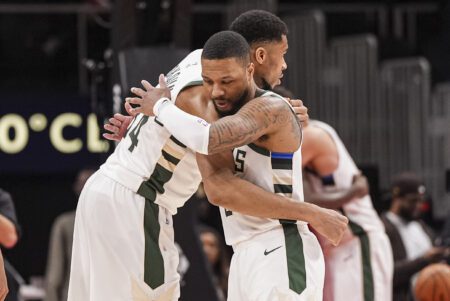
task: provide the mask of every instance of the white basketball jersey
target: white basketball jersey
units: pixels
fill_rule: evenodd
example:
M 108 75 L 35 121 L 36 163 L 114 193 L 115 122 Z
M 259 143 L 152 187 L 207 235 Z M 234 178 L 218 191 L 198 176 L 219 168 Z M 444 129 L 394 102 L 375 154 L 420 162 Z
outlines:
M 314 126 L 323 129 L 333 140 L 337 148 L 339 159 L 338 167 L 330 178 L 322 179 L 315 175 L 309 172 L 304 174 L 310 178 L 313 185 L 313 189 L 317 191 L 324 191 L 328 187 L 344 188 L 345 189 L 351 187 L 354 176 L 360 172 L 349 154 L 343 143 L 334 129 L 326 123 L 315 120 L 311 120 L 308 126 Z M 349 219 L 351 221 L 362 227 L 366 232 L 375 231 L 384 231 L 384 227 L 375 210 L 373 207 L 371 199 L 369 195 L 368 195 L 360 199 L 356 199 L 344 205 L 342 209 L 344 213 Z
M 258 186 L 267 191 L 271 192 L 291 198 L 300 202 L 304 201 L 303 196 L 301 147 L 295 153 L 279 153 L 271 152 L 254 144 L 250 144 L 233 149 L 233 153 L 235 164 L 235 171 L 238 176 Z M 237 212 L 232 212 L 220 207 L 220 209 L 226 242 L 229 245 L 234 245 L 238 243 L 249 239 L 256 235 L 281 226 L 280 220 L 243 215 Z M 267 92 L 261 96 L 276 96 L 285 99 L 280 96 L 272 92 Z
M 149 195 L 144 196 L 152 199 L 159 205 L 164 207 L 174 214 L 196 191 L 201 181 L 201 176 L 198 170 L 195 154 L 171 135 L 157 119 L 139 114 L 130 125 L 124 138 L 117 146 L 114 152 L 100 168 L 106 175 L 135 192 L 139 190 L 143 181 L 148 189 L 144 189 Z M 202 84 L 201 69 L 201 49 L 192 52 L 171 71 L 167 75 L 167 84 L 171 91 L 171 98 L 174 103 L 181 90 L 189 86 Z

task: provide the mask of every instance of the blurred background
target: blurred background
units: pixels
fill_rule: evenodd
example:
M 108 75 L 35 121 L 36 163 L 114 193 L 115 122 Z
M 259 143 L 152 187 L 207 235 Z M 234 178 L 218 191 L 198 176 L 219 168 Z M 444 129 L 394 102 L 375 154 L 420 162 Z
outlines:
M 0 5 L 0 187 L 10 193 L 17 212 L 19 239 L 13 248 L 5 251 L 6 257 L 24 281 L 39 287 L 46 270 L 51 228 L 60 214 L 74 211 L 76 205 L 80 170 L 97 169 L 115 147 L 101 138 L 102 125 L 111 114 L 122 110 L 122 101 L 130 87 L 143 78 L 155 83 L 159 73 L 168 71 L 191 50 L 201 47 L 210 35 L 226 28 L 236 16 L 249 9 L 259 8 L 275 13 L 287 23 L 289 30 L 288 68 L 282 83 L 306 104 L 311 117 L 327 122 L 337 130 L 352 156 L 370 181 L 373 204 L 379 212 L 389 208 L 388 188 L 393 175 L 403 171 L 412 171 L 425 180 L 428 204 L 424 208 L 424 219 L 438 232 L 450 211 L 450 0 L 409 1 L 391 0 L 377 1 L 213 0 L 27 0 L 1 0 Z M 212 236 L 222 235 L 218 212 L 211 208 L 200 193 L 202 201 L 182 211 L 212 228 Z M 189 264 L 195 266 L 196 260 L 191 259 Z M 220 236 L 215 244 L 222 245 Z M 40 300 L 38 292 L 34 298 Z

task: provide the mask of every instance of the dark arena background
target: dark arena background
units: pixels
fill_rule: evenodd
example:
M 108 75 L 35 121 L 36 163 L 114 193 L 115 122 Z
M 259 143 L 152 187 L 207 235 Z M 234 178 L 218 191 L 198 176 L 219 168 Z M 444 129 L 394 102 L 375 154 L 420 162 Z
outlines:
M 379 1 L 223 0 L 27 0 L 1 0 L 0 5 L 0 188 L 10 193 L 17 211 L 19 239 L 13 248 L 2 248 L 4 256 L 13 268 L 12 274 L 18 284 L 16 300 L 45 300 L 46 275 L 51 228 L 59 214 L 75 210 L 78 196 L 73 189 L 78 172 L 86 168 L 97 169 L 114 150 L 115 144 L 102 138 L 103 125 L 114 112 L 123 112 L 123 102 L 130 88 L 139 84 L 141 78 L 156 83 L 158 74 L 167 72 L 192 50 L 201 48 L 212 33 L 226 29 L 235 17 L 250 9 L 261 9 L 276 13 L 288 26 L 289 51 L 286 56 L 287 68 L 281 83 L 308 107 L 310 118 L 325 121 L 336 129 L 353 158 L 369 181 L 373 204 L 379 214 L 390 208 L 390 184 L 393 176 L 404 171 L 411 171 L 422 178 L 426 187 L 426 199 L 422 219 L 436 233 L 441 242 L 446 239 L 444 225 L 450 214 L 450 1 L 412 1 L 390 0 Z M 175 217 L 176 240 L 184 254 L 181 261 L 183 273 L 181 301 L 223 300 L 204 254 L 198 228 L 206 225 L 220 233 L 220 252 L 228 262 L 233 249 L 222 246 L 222 226 L 217 208 L 209 204 L 201 191 Z

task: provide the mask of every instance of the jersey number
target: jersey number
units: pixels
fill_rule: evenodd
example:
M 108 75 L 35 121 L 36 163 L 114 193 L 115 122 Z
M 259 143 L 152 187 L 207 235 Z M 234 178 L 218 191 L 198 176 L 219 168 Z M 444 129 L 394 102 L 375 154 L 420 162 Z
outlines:
M 246 154 L 246 152 L 242 150 L 237 150 L 235 160 L 235 171 L 238 172 L 244 172 L 244 161 Z
M 134 148 L 137 146 L 139 141 L 138 136 L 140 132 L 142 126 L 146 123 L 147 123 L 149 116 L 143 116 L 136 125 L 133 126 L 135 127 L 130 128 L 129 132 L 129 136 L 131 140 L 131 144 L 128 151 L 133 152 Z
M 240 172 L 244 172 L 244 161 L 246 154 L 246 152 L 242 150 L 237 150 L 235 160 L 235 171 Z M 233 214 L 233 212 L 229 210 L 225 209 L 225 216 L 227 216 L 227 217 Z

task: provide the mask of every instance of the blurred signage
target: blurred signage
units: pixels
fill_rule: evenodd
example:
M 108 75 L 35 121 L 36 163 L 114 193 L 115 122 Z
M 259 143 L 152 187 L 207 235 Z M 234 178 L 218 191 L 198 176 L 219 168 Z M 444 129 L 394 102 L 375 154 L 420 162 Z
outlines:
M 99 118 L 90 108 L 89 100 L 78 96 L 55 95 L 51 96 L 24 96 L 20 97 L 14 96 L 11 101 L 3 95 L 0 99 L 0 173 L 15 172 L 26 172 L 30 173 L 74 171 L 85 166 L 98 164 L 103 161 L 110 148 L 110 144 L 101 137 L 102 131 Z

